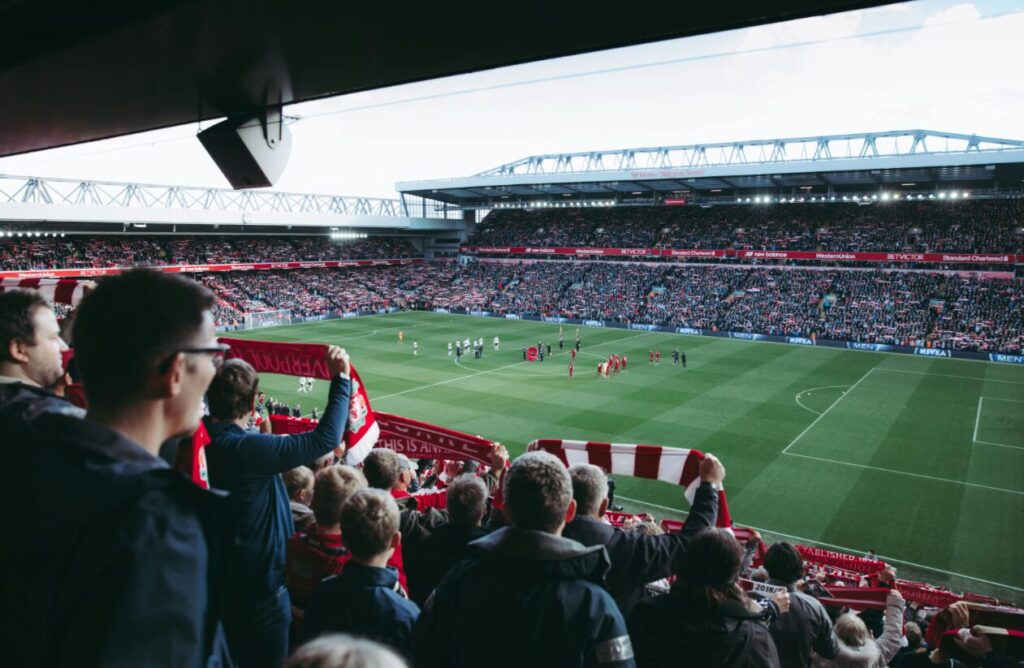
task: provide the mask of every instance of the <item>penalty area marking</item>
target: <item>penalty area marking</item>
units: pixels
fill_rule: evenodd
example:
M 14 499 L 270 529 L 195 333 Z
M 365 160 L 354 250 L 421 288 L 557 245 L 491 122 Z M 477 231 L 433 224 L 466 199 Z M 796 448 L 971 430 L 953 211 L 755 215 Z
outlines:
M 890 561 L 940 573 L 1017 591 L 1024 592 L 1024 588 L 1014 586 L 962 574 L 879 554 L 878 557 L 884 560 Z M 745 523 L 739 523 L 739 526 L 750 528 L 760 532 L 769 533 L 805 543 L 809 543 L 847 552 L 857 554 L 859 550 L 807 538 L 791 535 L 774 530 L 756 527 Z M 686 515 L 690 514 L 685 510 L 651 503 L 616 494 L 616 498 L 646 506 Z
M 1020 450 L 1024 450 L 1024 446 L 1012 445 L 980 440 L 978 438 L 978 431 L 980 423 L 980 419 L 982 412 L 982 406 L 983 400 L 987 398 L 991 401 L 1001 401 L 1009 403 L 1024 403 L 1022 400 L 1009 399 L 979 396 L 978 404 L 972 442 L 976 444 Z
M 836 385 L 834 386 L 823 386 L 810 388 L 797 393 L 794 398 L 795 402 L 802 408 L 820 416 L 822 413 L 806 406 L 800 400 L 803 395 L 812 393 L 814 391 L 826 389 L 845 388 L 849 388 L 852 386 L 846 385 Z M 845 395 L 845 391 L 842 393 Z

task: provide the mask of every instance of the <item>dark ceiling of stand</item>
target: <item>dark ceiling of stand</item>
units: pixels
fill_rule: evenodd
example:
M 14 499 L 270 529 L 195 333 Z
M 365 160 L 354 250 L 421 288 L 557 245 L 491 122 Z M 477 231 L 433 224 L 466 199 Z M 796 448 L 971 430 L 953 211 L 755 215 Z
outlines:
M 484 2 L 467 0 L 422 3 L 256 0 L 191 1 L 175 0 L 111 0 L 107 2 L 0 0 L 0 156 L 106 138 L 250 111 L 263 102 L 267 78 L 287 81 L 284 102 L 295 102 L 566 55 L 884 4 L 886 0 L 778 0 L 768 3 L 691 3 L 674 0 L 632 4 L 602 0 Z

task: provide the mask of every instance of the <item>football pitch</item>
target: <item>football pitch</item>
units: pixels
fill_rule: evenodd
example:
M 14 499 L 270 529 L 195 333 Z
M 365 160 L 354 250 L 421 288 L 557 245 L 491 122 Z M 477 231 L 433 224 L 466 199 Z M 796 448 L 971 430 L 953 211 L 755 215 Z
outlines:
M 725 486 L 734 523 L 759 529 L 770 540 L 779 538 L 859 553 L 870 548 L 899 567 L 901 576 L 1024 602 L 1024 577 L 1019 556 L 1024 552 L 1024 367 L 977 362 L 580 326 L 582 344 L 572 381 L 566 371 L 576 326 L 564 324 L 565 350 L 558 350 L 558 324 L 418 312 L 406 312 L 247 331 L 228 335 L 271 340 L 336 344 L 349 350 L 375 408 L 501 441 L 516 456 L 536 437 L 654 444 L 697 449 L 719 455 L 727 469 Z M 660 482 L 618 477 L 617 497 L 629 510 L 649 512 L 660 518 L 677 517 L 687 509 L 681 488 Z M 312 394 L 297 394 L 297 379 L 264 374 L 260 386 L 270 397 L 301 405 L 304 414 L 324 404 L 327 386 L 320 381 Z M 449 340 L 484 338 L 484 358 L 465 355 L 459 363 L 446 353 Z M 596 377 L 596 363 L 613 353 L 629 356 L 628 371 L 606 380 Z M 554 354 L 543 362 L 523 362 L 521 347 L 550 342 Z M 672 364 L 671 352 L 675 347 L 687 354 L 687 368 Z M 661 365 L 648 364 L 648 350 L 661 349 Z M 493 336 L 500 337 L 500 352 L 492 350 Z

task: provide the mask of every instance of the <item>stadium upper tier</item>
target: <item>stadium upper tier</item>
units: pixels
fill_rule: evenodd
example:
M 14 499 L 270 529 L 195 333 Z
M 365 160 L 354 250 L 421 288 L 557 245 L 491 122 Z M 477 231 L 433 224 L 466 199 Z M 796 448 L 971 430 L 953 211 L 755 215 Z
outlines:
M 201 265 L 225 263 L 242 263 L 414 258 L 422 256 L 407 239 L 373 238 L 342 244 L 323 236 L 268 237 L 225 236 L 131 236 L 17 236 L 0 239 L 0 270 L 80 269 L 145 265 Z
M 468 245 L 545 247 L 559 246 L 633 248 L 736 249 L 878 252 L 926 252 L 997 253 L 1018 254 L 1024 252 L 1024 200 L 980 201 L 937 201 L 876 203 L 865 207 L 852 203 L 761 205 L 722 207 L 619 207 L 587 209 L 501 210 L 491 211 L 468 241 Z
M 1024 177 L 1024 141 L 922 130 L 906 130 L 868 133 L 607 150 L 529 156 L 469 177 L 398 183 L 397 188 L 405 197 L 417 196 L 470 209 L 612 205 L 723 204 L 750 197 L 837 196 L 859 194 L 935 194 L 944 190 L 971 190 L 979 196 L 1003 196 L 1021 191 Z
M 463 266 L 451 263 L 338 271 L 326 269 L 205 274 L 201 278 L 220 298 L 218 325 L 239 324 L 242 312 L 290 309 L 295 316 L 306 317 L 392 307 L 435 308 L 644 324 L 888 344 L 1018 354 L 1024 350 L 1024 290 L 1020 281 L 959 274 L 910 271 L 845 271 L 784 268 L 741 268 L 717 266 L 645 265 L 598 263 L 560 263 L 478 262 Z

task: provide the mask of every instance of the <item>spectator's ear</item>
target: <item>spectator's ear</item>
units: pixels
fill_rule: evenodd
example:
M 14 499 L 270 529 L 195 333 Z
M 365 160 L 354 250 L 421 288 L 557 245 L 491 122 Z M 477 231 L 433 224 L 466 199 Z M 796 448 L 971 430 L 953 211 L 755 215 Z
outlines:
M 19 363 L 27 363 L 30 359 L 26 349 L 28 346 L 25 342 L 18 339 L 13 339 L 8 343 L 7 358 Z
M 159 376 L 153 380 L 153 388 L 156 392 L 158 397 L 162 398 L 169 397 L 176 397 L 181 393 L 184 382 L 186 367 L 185 353 L 177 353 L 165 366 L 158 369 Z
M 566 512 L 565 519 L 566 524 L 570 523 L 575 518 L 577 506 L 575 499 L 571 499 Z
M 598 513 L 598 517 L 604 517 L 608 507 L 609 503 L 607 496 L 601 501 L 599 506 Z
M 401 545 L 401 531 L 396 531 L 392 538 L 390 543 L 390 547 L 393 551 L 397 551 Z

